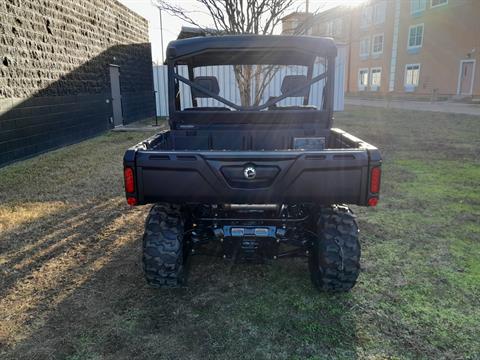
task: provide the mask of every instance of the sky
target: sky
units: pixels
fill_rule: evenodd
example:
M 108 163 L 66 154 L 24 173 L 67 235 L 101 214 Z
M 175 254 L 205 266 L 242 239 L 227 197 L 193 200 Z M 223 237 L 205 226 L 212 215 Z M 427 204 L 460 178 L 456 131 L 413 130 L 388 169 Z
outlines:
M 153 5 L 151 0 L 118 0 L 123 4 L 149 21 L 149 37 L 152 44 L 152 60 L 155 62 L 162 62 L 162 47 L 159 16 L 159 10 Z M 187 23 L 183 22 L 179 19 L 163 11 L 162 12 L 163 46 L 165 50 L 169 42 L 177 38 L 182 26 L 192 26 Z M 172 0 L 171 3 L 193 12 L 190 15 L 200 24 L 204 26 L 213 26 L 210 18 L 198 4 L 197 0 Z M 341 4 L 357 4 L 364 0 L 309 0 L 309 7 L 310 11 L 314 11 L 320 7 L 326 9 Z M 292 11 L 298 10 L 305 11 L 305 1 L 298 0 Z
M 149 37 L 152 44 L 152 60 L 155 62 L 161 62 L 162 57 L 159 12 L 157 8 L 153 6 L 151 0 L 119 0 L 119 1 L 149 21 Z M 169 42 L 176 39 L 182 27 L 188 24 L 175 17 L 170 15 L 164 11 L 162 11 L 162 20 L 164 51 Z M 199 10 L 197 4 L 197 0 L 177 0 L 174 3 L 191 10 L 195 9 Z M 199 12 L 195 12 L 195 18 L 203 25 L 208 26 L 210 22 L 208 16 Z

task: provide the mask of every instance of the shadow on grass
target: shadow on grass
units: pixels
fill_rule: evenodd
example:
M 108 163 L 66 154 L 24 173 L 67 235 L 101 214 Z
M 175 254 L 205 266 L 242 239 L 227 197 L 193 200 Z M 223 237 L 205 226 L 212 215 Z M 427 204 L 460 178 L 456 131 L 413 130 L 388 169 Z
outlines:
M 355 303 L 352 295 L 326 295 L 317 293 L 309 282 L 306 264 L 297 260 L 262 266 L 239 265 L 231 266 L 223 261 L 203 257 L 193 258 L 189 283 L 187 288 L 167 290 L 152 289 L 145 285 L 140 262 L 143 223 L 146 208 L 127 209 L 120 198 L 113 198 L 96 205 L 85 204 L 57 214 L 49 214 L 41 227 L 32 233 L 29 226 L 15 229 L 17 236 L 38 236 L 9 249 L 12 255 L 3 266 L 7 274 L 0 307 L 7 315 L 3 325 L 5 336 L 4 358 L 20 359 L 43 358 L 89 358 L 96 357 L 119 358 L 302 358 L 323 355 L 355 357 L 356 332 L 350 312 Z
M 99 205 L 82 205 L 61 211 L 48 214 L 44 216 L 22 224 L 9 231 L 3 232 L 0 236 L 0 244 L 2 244 L 5 259 L 1 265 L 5 275 L 2 279 L 0 290 L 0 297 L 4 296 L 18 281 L 31 276 L 34 271 L 39 269 L 47 262 L 64 253 L 74 245 L 80 245 L 85 238 L 101 229 L 100 219 L 110 223 L 118 215 L 118 211 L 113 211 L 111 204 L 103 203 Z M 99 214 L 93 217 L 92 214 Z
M 126 225 L 125 219 L 142 213 L 138 210 L 125 211 L 125 207 L 121 205 L 122 200 L 117 198 L 107 200 L 99 205 L 89 204 L 76 206 L 58 213 L 49 213 L 45 219 L 41 218 L 34 224 L 27 222 L 11 231 L 2 233 L 0 239 L 3 244 L 9 241 L 7 253 L 2 255 L 3 261 L 1 265 L 2 274 L 0 310 L 4 318 L 1 325 L 2 341 L 6 344 L 14 343 L 26 336 L 32 329 L 36 328 L 53 309 L 73 292 L 107 262 L 110 256 L 127 242 L 136 227 Z

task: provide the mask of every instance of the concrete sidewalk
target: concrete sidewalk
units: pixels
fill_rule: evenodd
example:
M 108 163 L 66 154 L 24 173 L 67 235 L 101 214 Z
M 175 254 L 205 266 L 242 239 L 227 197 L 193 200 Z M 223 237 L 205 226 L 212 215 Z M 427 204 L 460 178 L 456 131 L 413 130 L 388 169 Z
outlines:
M 131 132 L 160 131 L 168 128 L 168 122 L 164 120 L 158 121 L 158 125 L 155 125 L 155 119 L 145 119 L 124 125 L 118 126 L 110 130 L 117 132 Z
M 480 116 L 480 105 L 474 105 L 451 102 L 433 102 L 435 103 L 419 101 L 395 100 L 389 100 L 391 101 L 383 100 L 363 99 L 349 98 L 345 98 L 345 105 L 369 106 L 374 107 L 389 108 L 409 110 L 441 112 L 463 114 Z

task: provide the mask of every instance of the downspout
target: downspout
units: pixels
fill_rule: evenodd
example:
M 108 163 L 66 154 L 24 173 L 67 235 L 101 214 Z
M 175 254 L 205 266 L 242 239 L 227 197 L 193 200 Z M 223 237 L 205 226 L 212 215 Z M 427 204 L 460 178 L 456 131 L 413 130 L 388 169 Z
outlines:
M 390 69 L 389 84 L 389 92 L 393 92 L 395 89 L 395 83 L 397 59 L 398 47 L 399 28 L 400 18 L 400 13 L 401 5 L 400 0 L 395 0 L 395 8 L 393 36 L 392 48 L 391 59 Z
M 351 50 L 352 44 L 352 38 L 353 18 L 351 11 L 350 13 L 350 23 L 349 30 L 348 49 L 348 53 L 347 72 L 347 94 L 351 93 L 350 89 L 351 71 L 351 60 L 352 48 Z

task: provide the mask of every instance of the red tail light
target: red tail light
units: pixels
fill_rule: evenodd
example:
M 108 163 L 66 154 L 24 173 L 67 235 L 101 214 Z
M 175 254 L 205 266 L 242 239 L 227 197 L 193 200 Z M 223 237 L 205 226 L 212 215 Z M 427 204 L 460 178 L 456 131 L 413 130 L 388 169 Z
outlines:
M 137 204 L 137 199 L 134 197 L 128 197 L 127 199 L 127 203 L 132 206 L 138 205 Z
M 368 201 L 368 205 L 372 207 L 375 207 L 378 203 L 378 198 L 370 198 Z
M 133 193 L 135 190 L 134 174 L 133 169 L 129 167 L 125 167 L 124 170 L 125 190 L 128 193 Z
M 379 167 L 375 167 L 371 169 L 370 180 L 370 192 L 373 193 L 378 193 L 380 190 L 381 170 L 381 168 Z

